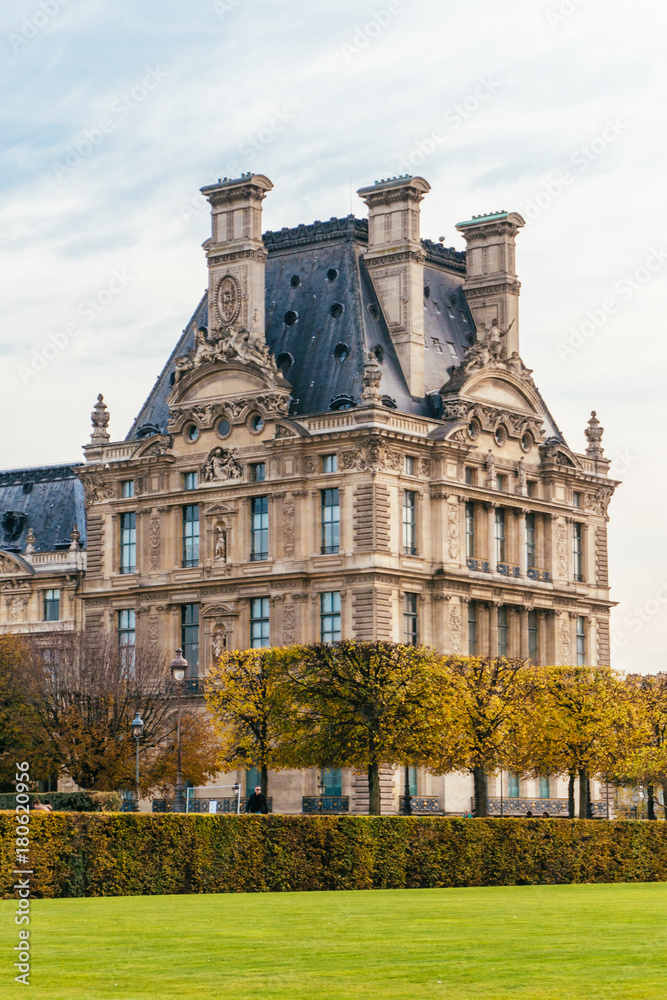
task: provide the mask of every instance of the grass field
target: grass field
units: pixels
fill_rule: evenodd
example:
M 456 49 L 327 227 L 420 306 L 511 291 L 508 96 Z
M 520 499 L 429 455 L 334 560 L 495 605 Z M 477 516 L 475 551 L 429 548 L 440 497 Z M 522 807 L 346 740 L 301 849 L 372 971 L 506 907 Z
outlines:
M 130 897 L 33 901 L 31 926 L 32 966 L 30 997 L 54 1000 L 136 1000 L 233 998 L 237 1000 L 340 1000 L 344 998 L 480 1000 L 543 1000 L 662 1000 L 667 994 L 667 884 L 600 885 L 270 894 Z M 21 984 L 13 983 L 13 948 L 17 941 L 13 901 L 0 902 L 0 997 L 19 995 Z

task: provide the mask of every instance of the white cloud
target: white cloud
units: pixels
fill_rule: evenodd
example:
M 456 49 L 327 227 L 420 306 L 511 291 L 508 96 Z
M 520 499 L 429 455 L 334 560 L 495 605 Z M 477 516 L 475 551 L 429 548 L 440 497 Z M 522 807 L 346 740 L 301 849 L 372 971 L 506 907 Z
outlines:
M 618 622 L 651 597 L 667 565 L 667 540 L 646 493 L 667 488 L 662 406 L 665 360 L 663 302 L 667 268 L 654 276 L 572 359 L 558 359 L 556 343 L 603 301 L 619 275 L 636 267 L 666 231 L 663 186 L 665 69 L 662 48 L 666 14 L 648 0 L 585 0 L 556 25 L 546 16 L 560 0 L 477 0 L 473 5 L 441 0 L 402 0 L 401 10 L 349 61 L 341 50 L 386 2 L 234 0 L 220 17 L 213 2 L 71 0 L 18 52 L 7 37 L 40 9 L 37 1 L 5 6 L 0 16 L 0 81 L 3 93 L 0 224 L 0 355 L 2 362 L 3 467 L 76 459 L 88 433 L 90 408 L 99 390 L 109 402 L 115 436 L 123 437 L 203 290 L 206 278 L 201 243 L 207 234 L 207 212 L 195 210 L 198 189 L 234 165 L 267 173 L 276 186 L 264 205 L 267 229 L 348 213 L 350 176 L 354 188 L 398 171 L 400 158 L 441 125 L 444 113 L 471 93 L 480 77 L 493 76 L 500 85 L 418 168 L 433 186 L 423 206 L 423 234 L 461 246 L 454 223 L 492 208 L 524 208 L 615 115 L 628 126 L 519 236 L 523 353 L 571 446 L 583 448 L 583 430 L 590 408 L 596 408 L 606 428 L 606 448 L 638 454 L 612 507 L 611 566 Z M 27 356 L 77 317 L 77 308 L 124 268 L 134 278 L 27 387 L 16 372 Z M 664 668 L 662 637 L 667 620 L 662 609 L 616 653 L 619 667 Z M 67 177 L 56 179 L 52 161 L 106 116 L 115 126 Z M 112 108 L 156 66 L 166 73 L 164 81 L 122 119 Z M 248 139 L 265 127 L 278 107 L 295 118 L 255 155 Z

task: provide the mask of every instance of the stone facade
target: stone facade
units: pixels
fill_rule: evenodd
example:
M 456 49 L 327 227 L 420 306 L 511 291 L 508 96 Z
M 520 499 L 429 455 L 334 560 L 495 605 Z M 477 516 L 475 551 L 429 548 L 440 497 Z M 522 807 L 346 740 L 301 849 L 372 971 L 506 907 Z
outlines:
M 346 637 L 423 642 L 450 653 L 520 656 L 542 663 L 608 663 L 610 602 L 606 547 L 607 508 L 614 489 L 595 413 L 588 422 L 586 452 L 573 452 L 558 430 L 519 352 L 515 238 L 524 221 L 515 213 L 498 213 L 459 224 L 468 244 L 467 256 L 419 238 L 419 203 L 430 188 L 422 178 L 398 178 L 360 191 L 370 211 L 370 230 L 360 220 L 339 220 L 261 236 L 261 202 L 272 186 L 266 177 L 249 175 L 202 189 L 212 207 L 212 237 L 205 245 L 210 287 L 126 440 L 111 441 L 105 400 L 98 396 L 84 466 L 74 468 L 85 497 L 87 551 L 75 547 L 58 561 L 52 553 L 0 552 L 1 629 L 44 627 L 37 593 L 59 584 L 70 627 L 116 630 L 131 616 L 136 639 L 160 643 L 166 654 L 185 644 L 192 660 L 189 696 L 201 697 L 201 679 L 221 649 Z M 468 811 L 472 787 L 466 777 L 420 775 L 419 795 L 433 795 L 451 811 Z M 274 809 L 301 812 L 301 796 L 317 794 L 317 774 L 288 773 L 272 777 Z M 364 810 L 365 783 L 352 774 L 342 776 L 342 794 L 350 796 L 351 810 Z M 403 790 L 401 777 L 389 771 L 382 779 L 386 810 L 395 811 Z

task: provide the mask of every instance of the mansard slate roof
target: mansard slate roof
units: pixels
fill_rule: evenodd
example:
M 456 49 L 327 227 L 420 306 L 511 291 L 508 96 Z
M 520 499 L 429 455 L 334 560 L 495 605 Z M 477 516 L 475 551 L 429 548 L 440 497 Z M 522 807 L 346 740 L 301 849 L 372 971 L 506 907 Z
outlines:
M 423 239 L 425 299 L 425 361 L 426 395 L 421 398 L 411 397 L 362 255 L 368 243 L 368 222 L 349 216 L 264 234 L 263 240 L 269 254 L 266 264 L 266 342 L 292 387 L 292 413 L 296 416 L 329 410 L 337 398 L 350 397 L 357 402 L 361 400 L 363 366 L 371 349 L 382 357 L 381 393 L 402 412 L 434 417 L 440 416 L 438 391 L 449 378 L 449 369 L 459 363 L 474 337 L 474 323 L 462 289 L 465 273 L 465 253 Z M 167 402 L 176 360 L 194 346 L 194 328 L 208 325 L 207 296 L 204 295 L 128 434 L 128 440 L 166 428 L 168 417 Z
M 81 533 L 80 545 L 85 546 L 86 525 L 83 488 L 75 472 L 79 464 L 18 469 L 0 472 L 0 550 L 21 552 L 25 551 L 28 533 L 31 527 L 35 533 L 35 552 L 51 552 L 61 548 L 69 548 L 70 536 L 75 523 Z

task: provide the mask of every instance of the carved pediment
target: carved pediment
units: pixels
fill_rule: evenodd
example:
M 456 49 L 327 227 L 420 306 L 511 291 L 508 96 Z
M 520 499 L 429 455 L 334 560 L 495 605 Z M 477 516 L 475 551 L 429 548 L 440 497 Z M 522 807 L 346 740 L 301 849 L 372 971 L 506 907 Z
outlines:
M 229 617 L 238 617 L 238 611 L 226 604 L 217 604 L 202 608 L 202 617 L 206 619 L 213 619 Z
M 35 571 L 22 557 L 16 554 L 0 551 L 0 576 L 34 575 Z
M 222 502 L 209 505 L 204 508 L 204 516 L 224 516 L 235 515 L 237 512 L 236 508 L 230 504 Z

